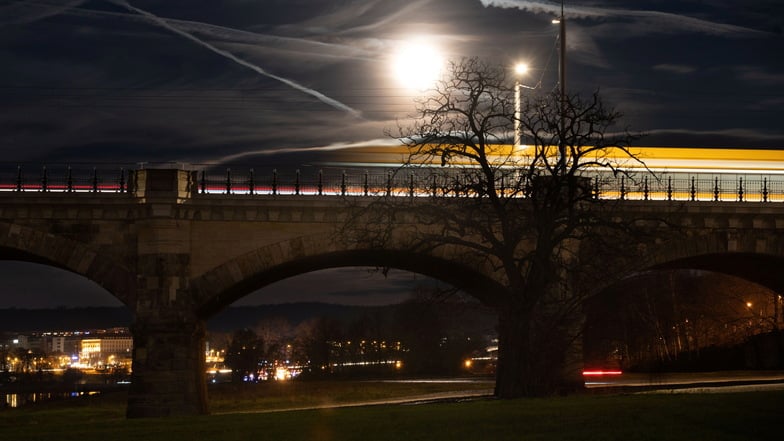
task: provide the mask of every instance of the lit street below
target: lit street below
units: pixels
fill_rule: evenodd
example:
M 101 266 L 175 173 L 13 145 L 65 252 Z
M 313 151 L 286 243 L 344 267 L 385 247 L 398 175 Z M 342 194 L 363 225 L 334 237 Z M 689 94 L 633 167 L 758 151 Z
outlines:
M 592 376 L 586 382 L 586 388 L 594 390 L 607 387 L 611 393 L 616 388 L 628 388 L 627 392 L 654 393 L 699 393 L 722 392 L 741 392 L 767 390 L 784 390 L 784 371 L 726 371 L 724 372 L 678 373 L 651 374 L 647 373 L 625 373 L 618 375 Z M 224 412 L 217 412 L 217 414 L 236 414 L 281 412 L 335 408 L 386 405 L 411 405 L 445 401 L 458 401 L 489 398 L 493 396 L 493 380 L 487 376 L 474 378 L 425 378 L 382 381 L 386 383 L 440 383 L 473 384 L 480 383 L 487 384 L 487 388 L 482 387 L 478 389 L 468 387 L 451 391 L 412 396 L 344 403 L 338 403 L 270 409 L 235 410 Z
M 754 390 L 779 388 L 784 389 L 784 371 L 726 371 L 724 372 L 670 373 L 625 373 L 618 375 L 597 376 L 586 379 L 586 388 L 640 387 L 640 388 L 673 390 L 678 389 L 699 388 L 702 393 L 704 388 L 714 388 L 741 387 L 745 388 L 755 386 Z

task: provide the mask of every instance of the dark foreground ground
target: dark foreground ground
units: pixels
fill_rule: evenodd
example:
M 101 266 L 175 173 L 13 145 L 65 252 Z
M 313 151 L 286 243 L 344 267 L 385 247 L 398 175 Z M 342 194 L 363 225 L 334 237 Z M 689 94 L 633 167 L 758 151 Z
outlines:
M 587 394 L 567 397 L 511 400 L 479 399 L 334 408 L 330 405 L 386 400 L 409 396 L 428 396 L 462 390 L 481 390 L 487 384 L 404 384 L 373 382 L 335 382 L 331 383 L 294 383 L 279 385 L 259 385 L 248 388 L 226 387 L 210 390 L 212 415 L 199 417 L 129 420 L 124 419 L 124 394 L 119 392 L 81 399 L 0 411 L 0 440 L 80 440 L 164 440 L 169 441 L 232 440 L 537 440 L 784 440 L 784 391 L 698 394 Z M 305 407 L 314 407 L 310 410 L 285 410 Z

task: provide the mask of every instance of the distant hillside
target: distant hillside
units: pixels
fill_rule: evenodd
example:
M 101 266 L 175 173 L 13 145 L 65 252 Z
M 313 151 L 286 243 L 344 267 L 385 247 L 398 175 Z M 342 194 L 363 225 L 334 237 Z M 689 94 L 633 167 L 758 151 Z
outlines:
M 0 332 L 66 331 L 130 326 L 133 320 L 131 312 L 125 307 L 91 307 L 87 308 L 23 309 L 14 308 L 0 309 Z M 209 331 L 227 332 L 246 327 L 252 327 L 267 319 L 283 319 L 294 325 L 314 317 L 323 317 L 350 320 L 372 311 L 386 307 L 351 306 L 320 303 L 293 303 L 288 304 L 236 307 L 229 307 L 208 321 Z
M 401 305 L 377 306 L 353 306 L 311 302 L 253 306 L 229 307 L 207 321 L 208 330 L 214 332 L 230 332 L 243 328 L 253 328 L 264 320 L 283 319 L 293 326 L 312 318 L 320 317 L 334 319 L 344 322 L 349 322 L 366 317 L 390 317 Z M 30 309 L 0 309 L 0 332 L 70 331 L 131 326 L 133 319 L 131 312 L 125 307 L 91 307 L 85 308 Z M 495 325 L 495 315 L 482 308 L 456 304 L 444 303 L 433 306 L 438 310 L 441 322 L 448 327 L 459 327 L 493 330 Z
M 224 310 L 209 320 L 207 324 L 208 330 L 218 332 L 229 332 L 243 328 L 252 328 L 263 320 L 276 319 L 284 319 L 294 326 L 311 318 L 322 317 L 343 320 L 351 320 L 372 312 L 388 310 L 395 306 L 353 306 L 312 302 L 304 302 L 302 303 L 290 303 L 270 305 L 231 307 Z

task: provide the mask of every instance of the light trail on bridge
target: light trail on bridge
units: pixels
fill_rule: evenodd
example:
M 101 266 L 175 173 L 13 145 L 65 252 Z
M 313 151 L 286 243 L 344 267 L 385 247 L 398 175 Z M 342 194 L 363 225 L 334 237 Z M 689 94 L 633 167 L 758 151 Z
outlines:
M 244 164 L 138 164 L 135 168 L 174 168 L 191 171 L 197 175 L 195 192 L 201 194 L 245 195 L 341 196 L 456 197 L 473 195 L 454 193 L 451 183 L 478 170 L 468 164 L 446 167 L 424 162 L 406 166 L 407 148 L 402 146 L 365 146 L 335 152 L 333 160 L 308 165 L 300 169 L 254 168 Z M 624 174 L 617 176 L 603 169 L 588 170 L 582 175 L 592 181 L 594 196 L 601 199 L 737 202 L 784 202 L 784 151 L 774 150 L 676 148 L 642 147 L 629 149 L 641 162 L 629 160 L 624 164 Z M 0 191 L 35 192 L 86 192 L 119 193 L 128 192 L 132 183 L 133 165 L 107 169 L 71 168 L 67 165 L 32 168 L 0 163 Z M 523 197 L 522 192 L 507 184 L 523 178 L 514 164 L 500 167 L 498 188 L 505 189 L 504 197 Z M 501 163 L 513 153 L 511 145 L 497 145 L 490 163 Z M 626 155 L 622 152 L 609 150 L 609 155 L 620 160 Z M 519 154 L 524 159 L 524 147 Z
M 630 160 L 628 155 L 619 149 L 608 149 L 601 154 L 623 163 L 625 169 L 636 171 L 650 170 L 654 172 L 669 173 L 763 175 L 784 175 L 784 150 L 770 150 L 735 148 L 654 147 L 630 147 L 628 151 L 642 162 Z M 325 166 L 341 167 L 394 168 L 406 163 L 409 157 L 409 150 L 405 145 L 398 146 L 365 146 L 335 151 L 330 155 L 336 159 L 324 163 Z M 494 145 L 487 161 L 493 164 L 514 164 L 510 159 L 518 158 L 517 164 L 524 164 L 528 152 L 531 147 L 525 146 L 518 148 L 512 145 Z M 439 162 L 434 160 L 428 164 L 438 168 Z M 468 166 L 468 162 L 457 165 Z

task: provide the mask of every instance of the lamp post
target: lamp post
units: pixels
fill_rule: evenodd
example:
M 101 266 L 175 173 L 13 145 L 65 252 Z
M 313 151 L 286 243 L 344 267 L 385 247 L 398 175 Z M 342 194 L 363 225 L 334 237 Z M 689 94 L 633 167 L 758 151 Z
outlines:
M 519 63 L 515 65 L 515 72 L 516 76 L 515 81 L 515 98 L 514 121 L 514 133 L 513 140 L 514 148 L 517 150 L 522 143 L 520 129 L 521 105 L 521 94 L 520 90 L 521 88 L 520 77 L 526 73 L 528 69 L 527 65 L 524 63 Z
M 564 11 L 564 5 L 563 0 L 561 2 L 561 10 L 559 19 L 552 21 L 559 24 L 559 84 L 560 106 L 559 137 L 559 147 L 558 170 L 565 170 L 566 164 L 566 147 L 564 138 L 565 128 L 566 94 L 565 51 L 566 53 L 566 33 Z
M 560 45 L 559 56 L 559 88 L 561 103 L 561 128 L 563 131 L 563 121 L 564 115 L 563 115 L 566 99 L 566 68 L 565 64 L 566 44 L 566 24 L 564 14 L 564 5 L 562 0 L 561 3 L 561 10 L 560 17 L 558 21 L 559 25 L 559 40 Z
M 535 87 L 525 85 L 520 82 L 520 77 L 526 74 L 528 70 L 527 64 L 523 63 L 517 63 L 514 68 L 516 76 L 515 81 L 515 98 L 514 121 L 514 138 L 513 143 L 516 150 L 522 145 L 522 135 L 520 127 L 521 111 L 522 104 L 521 103 L 521 88 L 534 89 Z

